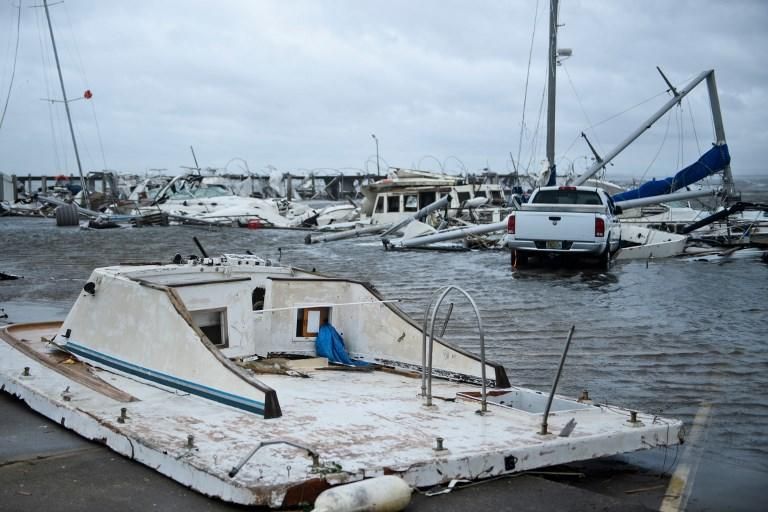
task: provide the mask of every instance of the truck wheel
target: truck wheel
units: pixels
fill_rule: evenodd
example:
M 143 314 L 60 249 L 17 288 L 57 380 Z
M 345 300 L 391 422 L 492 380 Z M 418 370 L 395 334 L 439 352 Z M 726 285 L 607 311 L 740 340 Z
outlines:
M 610 269 L 611 261 L 612 254 L 610 250 L 610 238 L 607 242 L 606 247 L 602 254 L 600 256 L 600 266 L 606 270 Z
M 519 267 L 528 264 L 528 255 L 523 252 L 515 249 L 512 253 L 512 263 L 513 267 Z
M 60 227 L 65 226 L 79 226 L 79 213 L 76 205 L 72 204 L 67 204 L 69 205 L 59 206 L 55 210 L 56 225 Z

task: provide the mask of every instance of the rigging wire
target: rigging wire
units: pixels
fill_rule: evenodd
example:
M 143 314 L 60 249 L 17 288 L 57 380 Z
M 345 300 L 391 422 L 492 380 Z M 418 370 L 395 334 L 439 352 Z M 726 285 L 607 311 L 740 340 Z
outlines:
M 69 25 L 70 33 L 73 34 L 72 40 L 72 44 L 75 50 L 78 64 L 86 85 L 90 82 L 87 75 L 76 38 L 74 36 L 75 32 L 66 3 L 64 3 L 64 10 L 67 21 Z M 91 111 L 93 116 L 96 129 L 96 133 L 101 155 L 104 171 L 108 168 L 107 166 L 100 129 L 96 114 L 95 104 L 93 100 L 89 98 L 88 102 L 91 107 Z
M 51 68 L 52 64 L 43 39 L 44 28 L 43 27 L 42 15 L 39 9 L 34 9 L 39 47 L 41 57 L 42 67 L 41 71 L 45 88 L 49 122 L 51 139 L 51 146 L 53 149 L 55 166 L 60 170 L 66 168 L 66 152 L 62 146 L 62 151 L 63 159 L 59 152 L 59 147 L 58 142 L 60 138 L 57 134 L 56 127 L 60 120 L 54 119 L 56 111 L 52 100 L 53 95 L 49 79 L 48 72 Z
M 639 179 L 641 182 L 645 180 L 646 175 L 660 154 L 664 146 L 668 136 L 670 129 L 672 118 L 672 116 L 667 116 L 667 125 L 665 131 L 664 136 L 657 152 L 642 174 Z
M 701 146 L 696 129 L 696 124 L 694 119 L 693 112 L 689 98 L 685 98 L 688 105 L 688 110 L 691 121 L 691 124 L 697 148 L 698 154 L 702 154 Z
M 0 116 L 0 129 L 2 129 L 14 83 L 20 39 L 21 12 L 22 6 L 22 1 L 19 0 L 16 28 L 16 39 L 12 69 L 10 81 L 2 113 Z
M 668 91 L 664 90 L 634 105 L 629 107 L 626 109 L 600 121 L 586 128 L 592 131 L 596 127 L 606 123 L 624 114 L 649 102 L 667 93 Z
M 547 94 L 547 89 L 545 84 L 542 90 L 537 121 L 532 140 L 532 147 L 530 156 L 526 168 L 526 173 L 530 173 L 530 168 L 536 153 L 539 139 L 539 132 L 541 121 L 543 116 L 545 99 Z M 548 76 L 548 70 L 545 70 L 545 76 Z M 546 78 L 544 82 L 546 84 Z
M 517 158 L 517 165 L 519 166 L 521 161 L 521 157 L 523 134 L 525 127 L 525 117 L 527 105 L 527 99 L 531 66 L 533 49 L 534 49 L 534 45 L 539 9 L 539 0 L 537 0 L 534 17 L 533 27 L 529 51 L 524 93 L 521 125 L 519 140 Z
M 576 98 L 580 108 L 587 122 L 590 126 L 589 130 L 591 130 L 594 135 L 595 139 L 595 143 L 598 148 L 602 153 L 601 145 L 597 131 L 594 130 L 590 119 L 584 107 L 581 99 L 570 76 L 569 72 L 564 62 L 561 62 L 561 66 L 563 70 L 564 70 L 570 86 Z

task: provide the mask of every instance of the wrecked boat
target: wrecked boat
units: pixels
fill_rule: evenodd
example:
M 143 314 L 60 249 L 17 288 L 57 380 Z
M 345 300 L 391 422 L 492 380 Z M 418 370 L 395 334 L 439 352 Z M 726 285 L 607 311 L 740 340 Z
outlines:
M 303 205 L 298 205 L 284 199 L 262 199 L 237 195 L 233 190 L 223 184 L 197 173 L 189 173 L 174 178 L 158 191 L 151 205 L 136 209 L 133 213 L 137 218 L 162 212 L 181 222 L 194 221 L 226 225 L 246 225 L 258 223 L 259 226 L 285 227 L 298 227 L 308 218 L 317 215 L 315 211 Z
M 361 211 L 362 218 L 372 224 L 381 224 L 396 223 L 408 218 L 420 210 L 444 197 L 449 196 L 449 201 L 444 208 L 444 218 L 458 218 L 475 224 L 484 223 L 501 222 L 513 208 L 507 206 L 507 196 L 501 184 L 485 182 L 481 183 L 470 183 L 460 176 L 456 176 L 409 169 L 393 168 L 385 179 L 368 184 L 361 189 L 365 197 Z
M 559 464 L 651 448 L 681 443 L 683 422 L 612 405 L 592 403 L 586 395 L 577 400 L 556 394 L 557 382 L 574 329 L 570 332 L 552 390 L 544 392 L 511 385 L 505 367 L 485 359 L 482 319 L 469 294 L 451 286 L 436 291 L 420 326 L 366 283 L 280 266 L 252 255 L 226 255 L 216 258 L 174 258 L 174 263 L 111 266 L 94 270 L 64 321 L 13 325 L 0 330 L 0 386 L 38 412 L 89 439 L 95 440 L 197 491 L 230 502 L 279 508 L 311 503 L 320 492 L 330 487 L 387 475 L 401 477 L 410 487 L 427 487 L 460 479 L 477 480 Z M 480 341 L 479 355 L 453 345 L 435 335 L 435 318 L 448 293 L 462 293 L 475 309 Z

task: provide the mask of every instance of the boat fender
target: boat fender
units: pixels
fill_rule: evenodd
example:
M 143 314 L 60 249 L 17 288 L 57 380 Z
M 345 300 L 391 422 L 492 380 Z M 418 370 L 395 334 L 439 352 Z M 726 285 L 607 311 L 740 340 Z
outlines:
M 385 475 L 335 487 L 323 491 L 317 498 L 315 502 L 313 512 L 360 512 L 364 511 L 377 512 L 399 512 L 410 504 L 412 489 L 402 478 L 392 475 Z

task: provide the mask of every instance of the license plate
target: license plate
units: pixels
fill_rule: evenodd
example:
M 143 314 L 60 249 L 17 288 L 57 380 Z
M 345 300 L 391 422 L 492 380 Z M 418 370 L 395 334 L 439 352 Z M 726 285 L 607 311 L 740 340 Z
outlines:
M 562 241 L 556 240 L 549 240 L 547 241 L 546 242 L 546 248 L 549 249 L 562 249 Z

